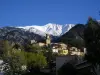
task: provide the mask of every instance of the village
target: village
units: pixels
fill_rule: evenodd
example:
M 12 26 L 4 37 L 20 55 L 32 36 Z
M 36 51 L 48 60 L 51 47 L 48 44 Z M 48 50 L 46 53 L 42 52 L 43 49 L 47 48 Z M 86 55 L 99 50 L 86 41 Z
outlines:
M 83 63 L 84 62 L 84 57 L 86 53 L 86 48 L 82 47 L 84 48 L 79 49 L 76 47 L 71 46 L 73 47 L 67 47 L 69 46 L 65 44 L 60 42 L 61 43 L 53 43 L 52 44 L 51 39 L 49 34 L 46 34 L 46 38 L 45 43 L 41 42 L 37 42 L 39 43 L 35 42 L 37 41 L 31 40 L 31 44 L 38 44 L 38 46 L 43 47 L 50 47 L 51 52 L 52 50 L 52 55 L 57 55 L 54 57 L 56 58 L 52 60 L 53 64 L 55 64 L 54 68 L 53 66 L 55 72 L 57 73 L 57 72 L 61 66 L 65 63 L 69 62 L 75 65 L 76 63 L 77 65 Z M 51 70 L 45 70 L 42 72 L 48 72 Z M 83 66 L 84 64 L 81 65 Z
M 86 48 L 79 49 L 76 47 L 69 47 L 69 46 L 65 44 L 60 42 L 61 43 L 53 43 L 51 42 L 51 38 L 49 34 L 46 34 L 45 44 L 44 42 L 36 42 L 35 40 L 31 40 L 30 43 L 34 45 L 38 45 L 40 47 L 47 47 L 50 49 L 48 50 L 47 51 L 47 55 L 49 55 L 50 53 L 48 52 L 51 52 L 51 57 L 50 55 L 49 58 L 51 58 L 47 61 L 50 63 L 50 61 L 52 65 L 48 65 L 48 67 L 43 69 L 43 67 L 41 70 L 42 72 L 47 73 L 53 72 L 55 74 L 56 73 L 57 75 L 57 72 L 59 69 L 60 68 L 65 64 L 63 63 L 69 63 L 69 62 L 73 64 L 74 65 L 76 65 L 84 62 L 83 58 L 84 60 L 84 56 L 86 53 Z M 0 60 L 0 71 L 1 73 L 4 72 L 3 70 L 5 66 L 5 63 L 4 65 L 2 60 Z M 21 51 L 22 50 L 19 46 L 18 50 Z M 24 70 L 25 68 L 26 70 L 26 66 L 22 66 Z M 14 52 L 15 50 L 15 48 L 13 47 Z M 83 67 L 83 64 L 82 65 Z
M 83 47 L 82 49 L 78 49 L 77 47 L 67 47 L 69 46 L 65 44 L 60 42 L 61 43 L 53 43 L 52 44 L 51 39 L 49 35 L 50 34 L 46 34 L 46 38 L 45 43 L 41 42 L 36 43 L 36 41 L 32 40 L 31 39 L 31 44 L 39 44 L 37 45 L 41 47 L 50 45 L 50 47 L 52 51 L 53 54 L 58 54 L 59 56 L 63 56 L 66 55 L 64 56 L 69 55 L 75 55 L 84 56 L 84 53 L 86 53 L 86 48 Z

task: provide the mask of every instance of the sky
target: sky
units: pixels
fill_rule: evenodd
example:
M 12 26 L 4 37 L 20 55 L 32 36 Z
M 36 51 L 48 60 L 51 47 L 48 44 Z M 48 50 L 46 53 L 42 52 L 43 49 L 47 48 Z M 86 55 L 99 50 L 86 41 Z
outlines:
M 73 24 L 82 23 L 86 23 L 89 16 L 90 16 L 97 20 L 100 20 L 100 14 L 99 16 L 100 6 L 100 0 L 0 0 L 0 26 L 17 26 L 34 25 L 44 25 L 48 23 L 53 23 L 65 25 L 63 24 Z

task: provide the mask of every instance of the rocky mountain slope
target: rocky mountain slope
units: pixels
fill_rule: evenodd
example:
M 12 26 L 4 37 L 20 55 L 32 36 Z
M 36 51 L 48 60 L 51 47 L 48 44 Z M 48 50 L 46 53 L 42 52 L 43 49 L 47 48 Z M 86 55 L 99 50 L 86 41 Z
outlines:
M 19 28 L 11 27 L 2 27 L 4 28 L 0 28 L 0 40 L 7 40 L 20 43 L 23 43 L 29 40 L 33 40 L 40 41 L 44 39 L 45 38 L 41 36 L 34 33 L 29 32 Z

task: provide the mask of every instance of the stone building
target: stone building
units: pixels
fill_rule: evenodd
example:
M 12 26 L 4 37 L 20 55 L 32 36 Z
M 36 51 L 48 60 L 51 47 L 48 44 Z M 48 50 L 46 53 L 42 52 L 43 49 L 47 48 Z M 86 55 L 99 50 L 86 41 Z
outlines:
M 46 34 L 46 44 L 47 46 L 51 44 L 51 39 L 49 34 Z

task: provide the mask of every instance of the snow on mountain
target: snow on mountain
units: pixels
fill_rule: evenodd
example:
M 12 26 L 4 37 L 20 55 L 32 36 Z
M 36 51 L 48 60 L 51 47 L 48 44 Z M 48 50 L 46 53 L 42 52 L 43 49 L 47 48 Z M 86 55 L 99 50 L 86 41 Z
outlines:
M 62 25 L 50 23 L 47 24 L 42 26 L 37 25 L 25 26 L 20 26 L 16 28 L 21 28 L 27 31 L 33 32 L 40 35 L 45 36 L 45 34 L 49 34 L 54 36 L 58 36 L 62 35 L 67 32 L 74 26 L 76 25 L 72 24 L 68 24 Z
M 34 27 L 34 25 L 30 26 L 21 26 L 16 28 L 21 28 L 25 30 L 26 31 L 32 32 L 38 34 L 42 36 L 45 36 L 45 33 L 42 31 Z

